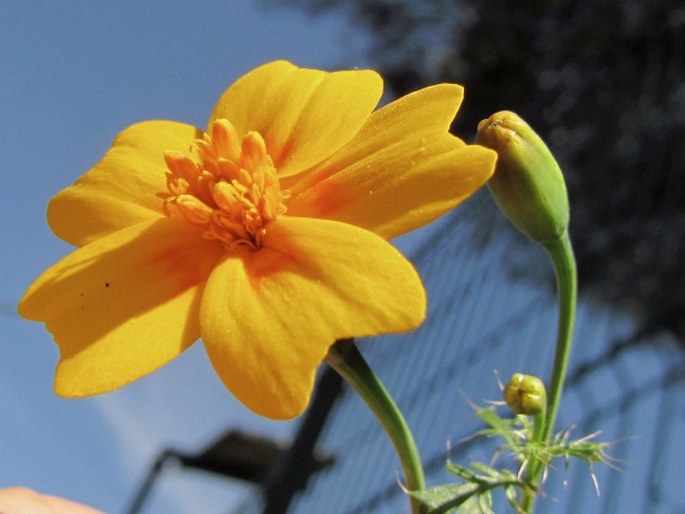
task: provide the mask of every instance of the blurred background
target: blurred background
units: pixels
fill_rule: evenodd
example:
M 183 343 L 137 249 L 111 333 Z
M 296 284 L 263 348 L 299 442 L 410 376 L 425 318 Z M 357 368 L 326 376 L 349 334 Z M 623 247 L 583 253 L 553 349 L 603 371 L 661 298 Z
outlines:
M 601 439 L 614 441 L 621 471 L 597 469 L 602 495 L 597 497 L 587 469 L 558 470 L 547 486 L 551 500 L 539 503 L 540 512 L 684 512 L 685 501 L 677 479 L 683 472 L 685 397 L 684 239 L 685 217 L 685 7 L 675 0 L 640 1 L 380 0 L 275 0 L 202 3 L 192 6 L 180 2 L 96 3 L 77 0 L 62 5 L 3 2 L 0 19 L 0 172 L 10 192 L 0 207 L 7 221 L 2 255 L 0 397 L 0 485 L 24 485 L 91 504 L 109 513 L 125 513 L 156 459 L 167 447 L 194 454 L 230 429 L 239 429 L 288 446 L 308 419 L 322 431 L 310 430 L 307 449 L 318 447 L 328 467 L 291 485 L 290 512 L 399 512 L 405 504 L 396 482 L 399 466 L 373 420 L 352 394 L 329 395 L 328 414 L 278 424 L 252 415 L 223 390 L 198 344 L 173 364 L 117 392 L 93 399 L 69 401 L 54 397 L 51 384 L 57 351 L 44 327 L 18 319 L 15 305 L 35 275 L 71 250 L 51 234 L 43 216 L 48 199 L 96 162 L 122 128 L 143 119 L 175 119 L 203 126 L 218 96 L 234 79 L 257 65 L 279 58 L 322 69 L 374 67 L 385 76 L 387 100 L 431 83 L 450 81 L 466 85 L 466 99 L 453 128 L 463 138 L 472 139 L 477 121 L 502 108 L 517 111 L 547 140 L 567 176 L 572 208 L 572 236 L 578 257 L 582 298 L 569 388 L 559 424 L 575 424 L 578 435 L 603 430 Z M 398 244 L 418 265 L 430 293 L 429 321 L 416 333 L 360 343 L 414 426 L 433 485 L 444 481 L 445 448 L 477 427 L 467 402 L 498 398 L 494 368 L 506 379 L 514 370 L 545 374 L 551 358 L 555 317 L 551 270 L 544 255 L 511 230 L 483 192 L 440 221 Z M 268 511 L 268 488 L 171 465 L 156 478 L 142 513 L 215 513 Z M 452 458 L 487 460 L 489 449 L 460 446 Z M 281 464 L 305 458 L 291 451 L 281 455 Z M 271 491 L 280 473 L 270 475 Z

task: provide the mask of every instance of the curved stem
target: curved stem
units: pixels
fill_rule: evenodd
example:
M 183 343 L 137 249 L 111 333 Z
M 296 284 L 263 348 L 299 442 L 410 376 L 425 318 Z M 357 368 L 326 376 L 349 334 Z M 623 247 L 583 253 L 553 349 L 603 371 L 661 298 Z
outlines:
M 572 342 L 577 296 L 577 273 L 575 259 L 569 235 L 566 231 L 561 238 L 553 242 L 544 244 L 546 250 L 552 261 L 555 270 L 559 308 L 559 316 L 556 347 L 551 380 L 548 392 L 547 406 L 544 424 L 542 430 L 536 430 L 535 442 L 547 442 L 552 436 L 561 398 L 569 361 Z M 537 460 L 530 463 L 529 470 L 527 475 L 531 483 L 535 486 L 539 484 L 545 469 L 545 464 Z M 524 494 L 521 505 L 523 511 L 528 514 L 533 512 L 536 495 L 533 491 L 529 491 Z
M 547 440 L 552 435 L 562 393 L 571 351 L 577 296 L 577 275 L 575 258 L 567 231 L 560 240 L 545 246 L 554 264 L 557 283 L 557 291 L 559 303 L 559 322 L 557 334 L 557 343 L 550 388 L 548 392 L 548 404 L 545 428 L 542 440 Z
M 421 490 L 425 488 L 424 474 L 420 456 L 412 434 L 401 412 L 378 378 L 373 372 L 357 348 L 353 339 L 337 340 L 328 352 L 327 361 L 331 367 L 343 377 L 364 401 L 381 424 L 391 441 L 401 462 L 405 477 L 406 486 L 409 491 Z M 421 507 L 417 501 L 410 497 L 411 513 L 416 514 L 421 513 Z

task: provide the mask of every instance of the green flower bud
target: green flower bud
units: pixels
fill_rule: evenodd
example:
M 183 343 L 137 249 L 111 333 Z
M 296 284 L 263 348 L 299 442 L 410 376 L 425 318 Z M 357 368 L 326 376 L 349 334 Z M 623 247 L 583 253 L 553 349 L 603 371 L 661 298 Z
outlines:
M 546 393 L 544 383 L 538 378 L 534 376 L 519 373 L 515 373 L 503 391 L 504 400 L 514 413 L 528 415 L 537 415 L 544 411 L 546 407 Z
M 551 152 L 542 140 L 524 120 L 511 111 L 501 111 L 480 122 L 478 128 L 476 143 L 495 150 L 499 156 L 495 172 L 488 183 L 490 191 L 499 207 L 518 229 L 534 241 L 544 243 L 558 240 L 565 232 L 569 223 L 569 206 L 566 188 L 562 173 Z

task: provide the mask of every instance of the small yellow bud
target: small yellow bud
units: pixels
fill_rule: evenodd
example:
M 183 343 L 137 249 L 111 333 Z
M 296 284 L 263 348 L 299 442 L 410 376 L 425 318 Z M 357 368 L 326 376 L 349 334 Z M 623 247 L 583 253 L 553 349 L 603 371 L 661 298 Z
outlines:
M 546 407 L 546 393 L 544 383 L 538 378 L 534 376 L 519 373 L 515 373 L 503 391 L 504 400 L 514 413 L 528 415 L 537 415 L 544 411 Z
M 524 120 L 511 111 L 501 111 L 480 122 L 478 128 L 476 143 L 497 151 L 498 159 L 495 173 L 488 183 L 489 188 L 496 202 L 500 208 L 518 229 L 534 241 L 544 243 L 558 240 L 565 232 L 569 223 L 569 206 L 566 188 L 562 173 L 551 152 L 542 140 Z

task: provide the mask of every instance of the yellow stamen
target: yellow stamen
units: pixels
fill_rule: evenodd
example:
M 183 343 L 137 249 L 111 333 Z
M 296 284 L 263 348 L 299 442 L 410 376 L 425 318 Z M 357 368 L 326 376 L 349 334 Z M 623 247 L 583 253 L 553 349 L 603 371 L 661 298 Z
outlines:
M 285 202 L 289 196 L 289 191 L 281 191 L 279 180 L 263 138 L 258 132 L 248 132 L 241 141 L 233 125 L 227 119 L 218 119 L 211 128 L 211 135 L 207 133 L 192 145 L 191 150 L 197 156 L 195 160 L 189 156 L 175 151 L 166 152 L 165 159 L 167 166 L 167 192 L 158 194 L 164 201 L 163 209 L 167 216 L 181 215 L 189 222 L 201 228 L 203 237 L 218 240 L 231 250 L 243 245 L 255 249 L 259 248 L 269 223 L 286 212 Z

